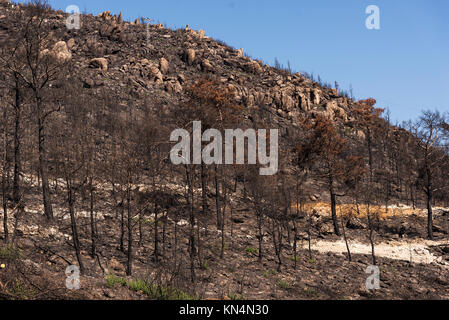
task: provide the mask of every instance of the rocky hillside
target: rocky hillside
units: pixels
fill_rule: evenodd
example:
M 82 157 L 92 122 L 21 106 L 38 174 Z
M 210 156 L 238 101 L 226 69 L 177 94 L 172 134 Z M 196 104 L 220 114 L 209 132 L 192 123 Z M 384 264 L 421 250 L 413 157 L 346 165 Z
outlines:
M 293 73 L 250 58 L 243 52 L 189 28 L 174 30 L 159 25 L 124 21 L 119 14 L 82 15 L 79 31 L 66 28 L 68 14 L 43 7 L 18 5 L 0 0 L 1 91 L 1 192 L 0 299 L 364 299 L 391 298 L 400 299 L 448 298 L 447 196 L 440 190 L 426 204 L 421 186 L 429 173 L 434 173 L 433 186 L 444 185 L 449 169 L 435 161 L 427 172 L 421 166 L 420 148 L 411 132 L 391 126 L 371 109 L 373 100 L 358 103 L 339 91 L 311 80 L 306 74 Z M 198 114 L 208 121 L 223 104 L 231 123 L 247 127 L 258 125 L 281 130 L 279 175 L 265 177 L 255 174 L 255 166 L 174 165 L 168 160 L 170 130 L 189 125 Z M 366 267 L 372 264 L 380 266 L 382 284 L 377 292 L 366 289 Z M 66 285 L 66 266 L 80 266 L 81 290 L 70 290 Z M 431 225 L 425 213 L 436 203 Z M 432 240 L 424 241 L 428 232 L 436 234 Z M 204 79 L 206 87 L 194 87 Z M 370 252 L 377 245 L 380 251 Z
M 81 16 L 82 26 L 80 30 L 66 30 L 66 21 L 68 14 L 56 11 L 51 14 L 49 22 L 54 30 L 52 39 L 53 45 L 63 40 L 71 54 L 69 58 L 79 76 L 80 85 L 94 94 L 98 88 L 104 86 L 114 91 L 125 91 L 135 98 L 147 95 L 164 98 L 162 107 L 183 98 L 183 89 L 201 76 L 212 75 L 228 86 L 234 93 L 236 101 L 248 108 L 258 108 L 263 106 L 272 112 L 278 122 L 287 126 L 295 123 L 300 113 L 322 114 L 332 119 L 346 123 L 351 121 L 350 111 L 353 104 L 352 100 L 339 94 L 337 90 L 323 87 L 299 73 L 290 74 L 284 70 L 277 69 L 245 55 L 243 49 L 238 50 L 204 35 L 204 31 L 196 31 L 188 28 L 175 30 L 165 28 L 161 25 L 143 25 L 137 20 L 133 22 L 125 22 L 118 16 L 105 12 L 97 16 L 85 15 Z M 11 13 L 21 8 L 6 1 L 1 4 L 0 19 L 0 29 L 4 37 L 13 30 L 16 22 L 12 20 Z M 66 50 L 62 47 L 56 50 Z

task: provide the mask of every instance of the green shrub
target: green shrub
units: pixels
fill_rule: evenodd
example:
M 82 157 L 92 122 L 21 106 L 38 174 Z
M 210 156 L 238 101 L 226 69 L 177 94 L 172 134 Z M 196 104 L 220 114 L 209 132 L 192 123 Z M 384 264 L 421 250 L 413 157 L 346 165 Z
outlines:
M 259 251 L 255 248 L 251 247 L 247 247 L 246 249 L 245 247 L 245 251 L 250 254 L 255 254 Z
M 290 286 L 288 282 L 286 280 L 282 279 L 278 281 L 278 286 L 281 288 L 286 290 L 290 288 Z
M 122 286 L 127 286 L 127 280 L 122 277 L 118 277 L 114 275 L 111 274 L 106 277 L 106 280 L 108 287 L 112 288 L 113 287 L 118 283 Z
M 18 248 L 11 245 L 3 247 L 0 247 L 0 259 L 9 260 L 16 260 L 20 258 L 21 256 L 21 250 Z
M 14 283 L 12 289 L 10 292 L 19 299 L 22 300 L 26 300 L 34 298 L 32 297 L 37 293 L 32 289 L 28 288 L 21 280 L 15 278 Z
M 304 293 L 309 297 L 316 297 L 320 296 L 320 292 L 317 289 L 313 288 L 305 287 L 304 289 Z
M 138 292 L 140 291 L 149 296 L 151 295 L 151 286 L 149 286 L 145 280 L 139 279 L 132 279 L 134 280 L 129 280 L 127 283 L 128 288 L 133 291 Z
M 207 261 L 203 261 L 201 264 L 201 269 L 204 270 L 208 270 L 209 268 L 208 262 Z
M 238 300 L 244 300 L 244 296 L 240 294 L 234 293 L 228 293 L 228 298 L 235 301 Z
M 143 225 L 154 225 L 154 219 L 152 218 L 145 217 L 141 217 L 140 220 Z M 139 222 L 139 217 L 134 217 L 133 220 L 135 223 Z M 162 226 L 162 224 L 163 224 L 161 220 L 158 220 L 158 226 Z
M 150 299 L 157 300 L 198 300 L 198 297 L 194 296 L 191 295 L 179 289 L 171 287 L 160 286 L 152 285 L 151 290 L 149 295 Z
M 190 295 L 182 290 L 169 286 L 162 286 L 153 284 L 143 279 L 132 279 L 128 280 L 122 277 L 118 277 L 114 275 L 108 275 L 106 278 L 107 286 L 111 288 L 118 284 L 136 292 L 141 292 L 147 296 L 152 300 L 197 300 L 198 297 Z

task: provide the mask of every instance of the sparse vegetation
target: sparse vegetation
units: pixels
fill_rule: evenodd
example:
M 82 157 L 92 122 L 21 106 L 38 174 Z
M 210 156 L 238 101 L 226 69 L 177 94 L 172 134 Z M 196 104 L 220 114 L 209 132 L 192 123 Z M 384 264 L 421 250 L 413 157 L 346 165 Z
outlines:
M 12 245 L 4 246 L 0 246 L 0 261 L 5 260 L 16 260 L 20 258 L 21 256 L 21 250 L 11 244 Z
M 309 287 L 304 287 L 303 292 L 304 290 L 305 295 L 310 298 L 316 298 L 320 296 L 320 292 L 317 289 Z
M 154 300 L 197 300 L 197 297 L 190 295 L 186 293 L 181 290 L 168 286 L 163 286 L 152 284 L 145 280 L 141 279 L 131 279 L 129 280 L 122 277 L 118 277 L 114 275 L 107 275 L 106 280 L 108 287 L 114 288 L 117 283 L 121 286 L 126 287 L 133 291 L 142 293 L 146 295 L 149 299 Z
M 245 252 L 249 253 L 250 254 L 257 254 L 258 250 L 255 248 L 251 247 L 247 247 L 246 249 L 245 247 Z
M 235 301 L 239 301 L 244 300 L 244 296 L 240 294 L 236 293 L 229 293 L 228 296 L 229 299 Z
M 291 289 L 290 288 L 290 284 L 284 279 L 280 279 L 277 284 L 279 287 L 285 290 Z

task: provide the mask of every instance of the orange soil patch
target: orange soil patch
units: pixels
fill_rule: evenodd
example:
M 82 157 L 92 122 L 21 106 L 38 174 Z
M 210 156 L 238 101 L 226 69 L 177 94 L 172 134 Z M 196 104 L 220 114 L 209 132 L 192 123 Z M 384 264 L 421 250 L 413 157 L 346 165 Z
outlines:
M 369 210 L 370 214 L 374 217 L 378 217 L 381 219 L 385 219 L 389 217 L 404 216 L 408 216 L 414 214 L 420 215 L 424 210 L 418 209 L 414 209 L 410 207 L 406 206 L 401 207 L 393 206 L 389 206 L 387 210 L 384 206 L 374 205 L 370 205 Z M 367 213 L 368 206 L 363 204 L 358 204 L 358 210 L 356 204 L 338 204 L 337 207 L 337 215 L 347 217 L 366 217 Z M 304 205 L 304 209 L 307 213 L 311 213 L 314 210 L 327 215 L 331 216 L 331 208 L 330 203 L 320 202 L 309 202 Z M 296 203 L 291 207 L 296 211 Z

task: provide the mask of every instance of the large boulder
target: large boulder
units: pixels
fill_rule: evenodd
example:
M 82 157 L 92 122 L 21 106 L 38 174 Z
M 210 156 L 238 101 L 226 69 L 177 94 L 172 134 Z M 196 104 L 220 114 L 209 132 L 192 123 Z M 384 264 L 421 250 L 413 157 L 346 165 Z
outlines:
M 96 16 L 105 20 L 109 20 L 113 17 L 112 16 L 110 11 L 106 11 L 101 13 L 98 16 Z
M 107 71 L 108 69 L 108 63 L 107 59 L 103 58 L 95 58 L 89 61 L 89 63 L 90 67 L 95 68 L 101 69 L 103 71 Z
M 336 117 L 343 119 L 345 122 L 348 120 L 347 114 L 346 114 L 345 110 L 338 105 L 337 101 L 333 100 L 328 102 L 327 102 L 325 106 L 326 110 L 332 120 L 333 119 Z
M 281 102 L 282 104 L 283 109 L 289 111 L 293 109 L 295 105 L 295 102 L 293 98 L 286 92 L 282 92 Z
M 153 81 L 157 83 L 162 83 L 163 81 L 163 76 L 160 70 L 155 66 L 151 66 L 149 69 L 149 74 L 148 76 L 150 81 Z
M 187 49 L 186 49 L 184 53 L 184 61 L 189 65 L 193 65 L 194 59 L 195 61 L 196 54 L 195 50 L 191 48 Z
M 167 60 L 163 57 L 160 59 L 159 68 L 162 74 L 167 74 L 169 70 L 169 64 Z
M 315 105 L 319 105 L 321 100 L 321 95 L 320 97 L 321 93 L 320 90 L 316 89 L 314 90 L 312 90 L 311 95 L 311 100 Z
M 76 44 L 76 42 L 74 38 L 72 38 L 67 41 L 67 45 L 68 49 L 73 50 L 75 48 Z
M 202 70 L 208 72 L 209 72 L 213 70 L 213 67 L 209 60 L 205 59 L 201 62 L 201 64 Z
M 256 61 L 251 61 L 247 63 L 246 63 L 244 67 L 244 68 L 247 72 L 252 73 L 258 74 L 262 72 L 262 68 L 260 64 Z
M 102 24 L 99 30 L 99 32 L 101 36 L 113 41 L 123 41 L 125 38 L 123 31 L 123 28 L 121 24 L 117 24 L 116 22 L 111 22 L 113 23 L 106 23 Z
M 301 109 L 305 111 L 309 111 L 310 109 L 310 101 L 306 96 L 306 95 L 302 93 L 298 93 L 298 104 L 300 108 Z
M 353 218 L 348 219 L 346 223 L 346 227 L 349 229 L 365 229 L 366 227 L 366 226 L 360 219 L 356 217 L 351 217 Z
M 41 52 L 41 56 L 44 57 L 48 57 L 55 60 L 58 63 L 64 63 L 70 60 L 71 60 L 72 56 L 71 52 L 69 50 L 65 41 L 60 41 L 55 44 L 51 50 L 46 49 Z

